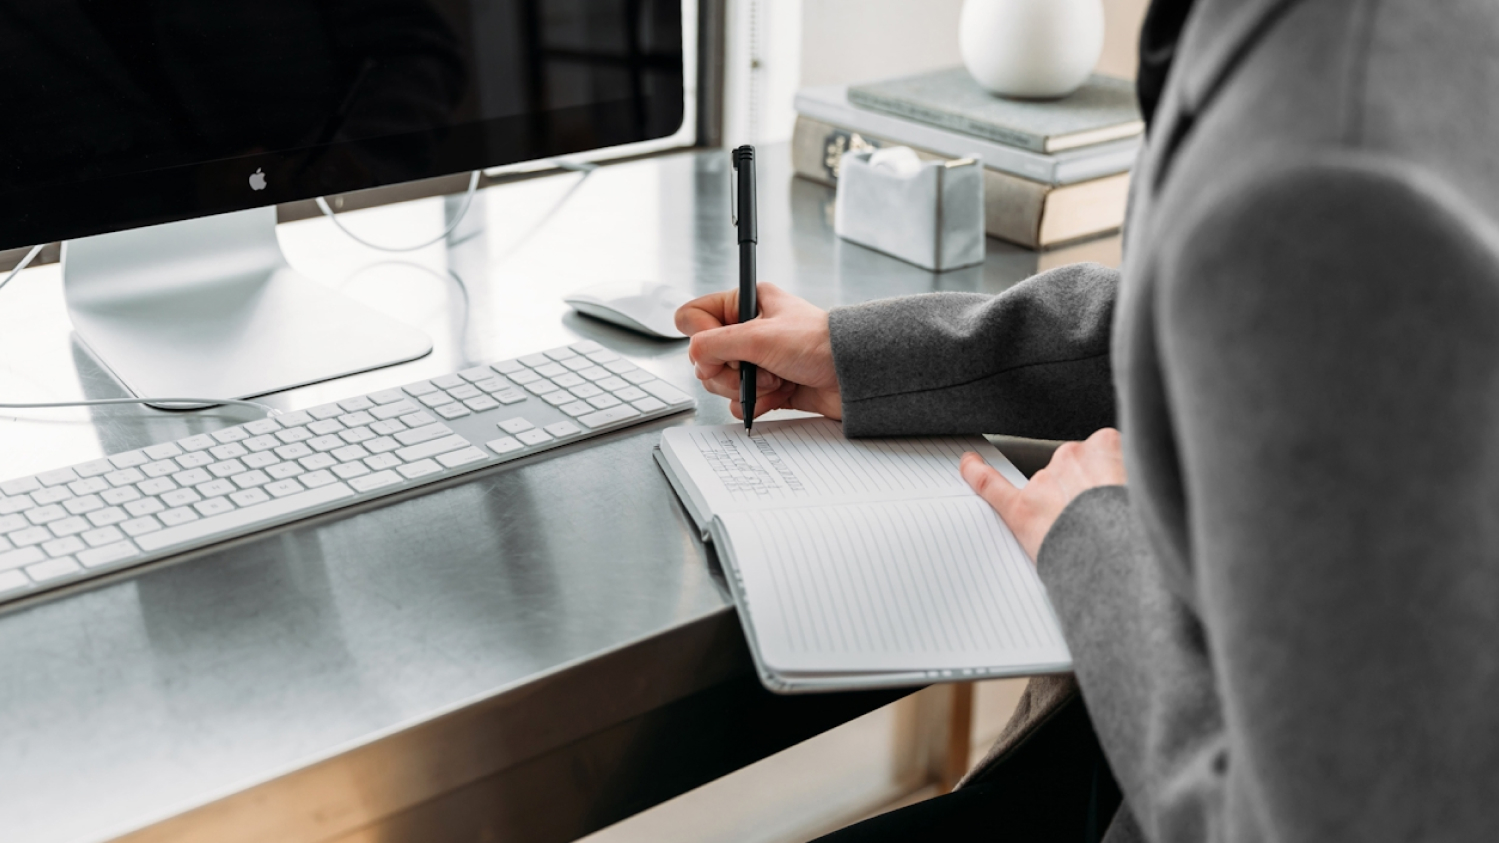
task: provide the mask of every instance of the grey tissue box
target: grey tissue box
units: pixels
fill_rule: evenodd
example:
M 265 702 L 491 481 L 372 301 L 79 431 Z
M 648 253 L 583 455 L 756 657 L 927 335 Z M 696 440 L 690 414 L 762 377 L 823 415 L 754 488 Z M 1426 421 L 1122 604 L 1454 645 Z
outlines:
M 842 156 L 836 197 L 835 232 L 844 239 L 937 272 L 983 263 L 985 252 L 984 180 L 981 162 L 976 158 L 947 161 L 924 161 L 920 170 L 905 176 L 869 165 L 870 151 L 849 152 Z

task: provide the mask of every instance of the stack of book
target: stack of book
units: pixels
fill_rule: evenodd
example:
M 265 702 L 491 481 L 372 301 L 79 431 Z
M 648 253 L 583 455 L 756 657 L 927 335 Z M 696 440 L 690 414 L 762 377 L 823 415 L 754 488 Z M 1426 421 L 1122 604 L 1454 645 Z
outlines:
M 962 67 L 909 77 L 864 85 L 815 87 L 799 91 L 795 103 L 798 116 L 793 141 L 793 162 L 797 175 L 829 185 L 836 185 L 840 157 L 847 151 L 898 145 L 913 147 L 922 157 L 952 159 L 979 156 L 985 165 L 986 222 L 989 235 L 1033 249 L 1045 249 L 1116 231 L 1123 223 L 1131 168 L 1138 153 L 1144 129 L 1131 82 L 1096 74 L 1073 95 L 1054 101 L 1009 100 L 992 95 L 980 87 Z

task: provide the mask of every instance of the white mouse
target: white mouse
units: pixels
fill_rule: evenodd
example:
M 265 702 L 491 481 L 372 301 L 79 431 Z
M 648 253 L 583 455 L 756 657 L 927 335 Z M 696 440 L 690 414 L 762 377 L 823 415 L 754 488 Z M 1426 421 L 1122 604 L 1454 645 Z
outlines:
M 583 289 L 564 296 L 563 300 L 580 313 L 618 325 L 652 337 L 667 339 L 682 339 L 686 336 L 675 328 L 674 312 L 693 297 L 679 289 L 664 284 L 648 282 L 612 282 Z

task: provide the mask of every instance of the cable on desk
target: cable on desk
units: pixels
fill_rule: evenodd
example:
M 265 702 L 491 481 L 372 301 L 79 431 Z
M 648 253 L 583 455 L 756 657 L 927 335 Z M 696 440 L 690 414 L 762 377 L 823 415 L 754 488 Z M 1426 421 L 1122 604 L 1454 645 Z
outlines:
M 190 410 L 222 405 L 230 405 L 251 407 L 265 412 L 267 416 L 280 415 L 280 411 L 268 405 L 251 401 L 231 399 L 175 398 L 118 398 L 57 402 L 0 403 L 0 409 L 35 409 L 126 404 L 155 405 L 182 405 L 153 407 L 157 409 Z M 1 290 L 34 260 L 46 244 L 40 244 L 33 247 L 0 283 Z
M 325 216 L 332 221 L 337 228 L 354 241 L 366 247 L 381 251 L 398 253 L 416 251 L 433 245 L 443 240 L 453 233 L 467 214 L 476 193 L 481 171 L 476 169 L 472 173 L 462 206 L 449 226 L 435 238 L 412 246 L 394 247 L 382 245 L 368 241 L 346 228 L 322 195 L 316 198 L 316 204 Z

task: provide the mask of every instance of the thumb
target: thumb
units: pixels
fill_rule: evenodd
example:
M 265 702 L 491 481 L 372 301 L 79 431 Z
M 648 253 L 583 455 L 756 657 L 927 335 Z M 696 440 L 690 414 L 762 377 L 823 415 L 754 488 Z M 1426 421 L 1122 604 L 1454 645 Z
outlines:
M 977 453 L 969 452 L 963 455 L 960 464 L 960 472 L 965 480 L 975 492 L 987 502 L 1003 517 L 1011 507 L 1019 495 L 1019 491 L 1009 480 L 988 464 Z

